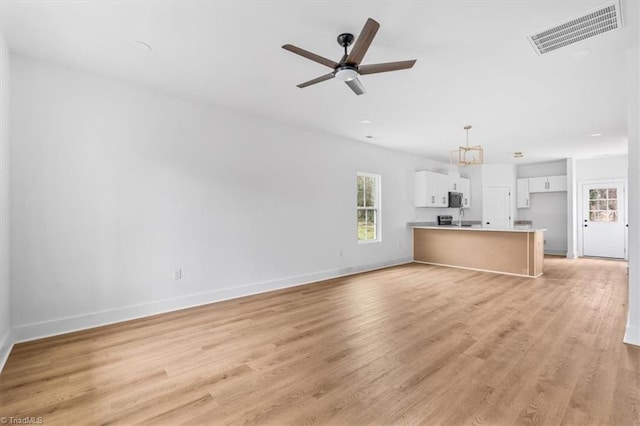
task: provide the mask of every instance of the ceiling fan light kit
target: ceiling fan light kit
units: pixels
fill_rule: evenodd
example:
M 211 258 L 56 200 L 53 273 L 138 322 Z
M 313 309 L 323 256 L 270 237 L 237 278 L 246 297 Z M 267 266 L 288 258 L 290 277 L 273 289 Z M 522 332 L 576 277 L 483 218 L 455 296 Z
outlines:
M 335 77 L 342 81 L 347 82 L 356 79 L 358 74 L 357 69 L 353 67 L 345 66 L 336 70 L 335 75 Z
M 355 94 L 360 95 L 366 93 L 363 84 L 358 80 L 358 75 L 372 74 L 412 68 L 417 60 L 412 60 L 366 65 L 360 65 L 372 42 L 380 26 L 381 25 L 370 17 L 366 22 L 350 53 L 346 49 L 354 42 L 355 38 L 353 34 L 349 33 L 340 34 L 337 38 L 338 44 L 344 48 L 344 54 L 340 61 L 336 62 L 290 44 L 284 44 L 282 48 L 333 69 L 333 72 L 297 85 L 297 87 L 302 88 L 335 78 L 344 82 L 350 87 Z
M 462 166 L 475 165 L 479 165 L 483 164 L 483 149 L 481 145 L 469 147 L 469 131 L 472 127 L 470 124 L 464 127 L 466 134 L 466 146 L 461 146 L 457 149 L 451 151 L 451 155 L 450 160 L 452 165 Z

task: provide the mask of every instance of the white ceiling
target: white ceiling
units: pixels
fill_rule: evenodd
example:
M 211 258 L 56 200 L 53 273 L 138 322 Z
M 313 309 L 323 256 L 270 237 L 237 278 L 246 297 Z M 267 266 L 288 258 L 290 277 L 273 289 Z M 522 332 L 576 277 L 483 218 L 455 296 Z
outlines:
M 638 44 L 638 1 L 623 1 L 623 28 L 540 57 L 536 55 L 525 36 L 531 33 L 602 5 L 604 1 L 305 1 L 0 1 L 1 30 L 11 52 L 26 55 L 127 80 L 184 97 L 396 149 L 448 162 L 449 150 L 465 142 L 464 124 L 473 124 L 469 142 L 485 146 L 485 163 L 529 163 L 572 157 L 626 154 L 626 50 Z M 374 18 L 382 25 L 363 63 L 418 59 L 414 69 L 360 77 L 368 93 L 357 97 L 341 81 L 331 80 L 301 90 L 295 85 L 331 71 L 327 68 L 281 49 L 287 42 L 337 61 L 343 53 L 335 38 L 342 32 L 359 33 L 367 17 Z M 134 49 L 131 44 L 140 39 L 154 47 L 149 55 Z M 592 54 L 576 59 L 575 50 L 589 48 Z M 523 151 L 526 157 L 516 161 L 512 157 L 514 151 Z

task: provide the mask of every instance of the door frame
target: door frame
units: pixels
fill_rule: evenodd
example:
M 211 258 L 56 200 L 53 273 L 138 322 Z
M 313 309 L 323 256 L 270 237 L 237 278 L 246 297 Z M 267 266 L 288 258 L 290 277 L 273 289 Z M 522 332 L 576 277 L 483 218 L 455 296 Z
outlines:
M 624 223 L 628 226 L 628 183 L 626 178 L 613 178 L 609 179 L 587 180 L 577 182 L 578 191 L 577 192 L 577 219 L 576 228 L 578 251 L 578 257 L 584 257 L 583 244 L 584 240 L 583 235 L 584 229 L 583 224 L 584 218 L 584 210 L 583 197 L 585 186 L 596 184 L 605 184 L 614 183 L 623 185 L 623 193 L 625 206 L 624 211 Z M 628 260 L 628 227 L 625 225 L 624 239 L 624 245 L 625 253 L 624 260 Z

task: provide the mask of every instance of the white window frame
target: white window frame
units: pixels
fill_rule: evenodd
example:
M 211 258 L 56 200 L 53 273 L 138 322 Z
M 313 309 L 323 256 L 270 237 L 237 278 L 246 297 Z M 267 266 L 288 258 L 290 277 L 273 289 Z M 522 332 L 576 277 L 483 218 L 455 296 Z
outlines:
M 375 217 L 376 239 L 370 240 L 362 240 L 358 239 L 358 226 L 357 219 L 359 210 L 371 210 L 371 208 L 359 207 L 357 200 L 357 178 L 356 181 L 356 238 L 358 244 L 378 243 L 382 241 L 382 226 L 381 228 L 382 218 L 381 188 L 382 186 L 380 174 L 376 174 L 364 172 L 357 172 L 357 177 L 364 177 L 375 178 L 376 185 L 375 192 L 376 190 L 375 199 L 375 205 L 373 209 L 376 211 Z

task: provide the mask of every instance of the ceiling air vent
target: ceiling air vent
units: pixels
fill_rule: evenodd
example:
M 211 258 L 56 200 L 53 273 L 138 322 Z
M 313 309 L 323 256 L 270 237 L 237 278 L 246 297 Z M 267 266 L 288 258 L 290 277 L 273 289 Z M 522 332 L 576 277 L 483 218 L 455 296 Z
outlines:
M 552 51 L 607 32 L 622 27 L 622 19 L 620 5 L 619 1 L 611 1 L 600 7 L 567 21 L 555 25 L 536 32 L 528 37 L 537 54 L 541 55 Z

